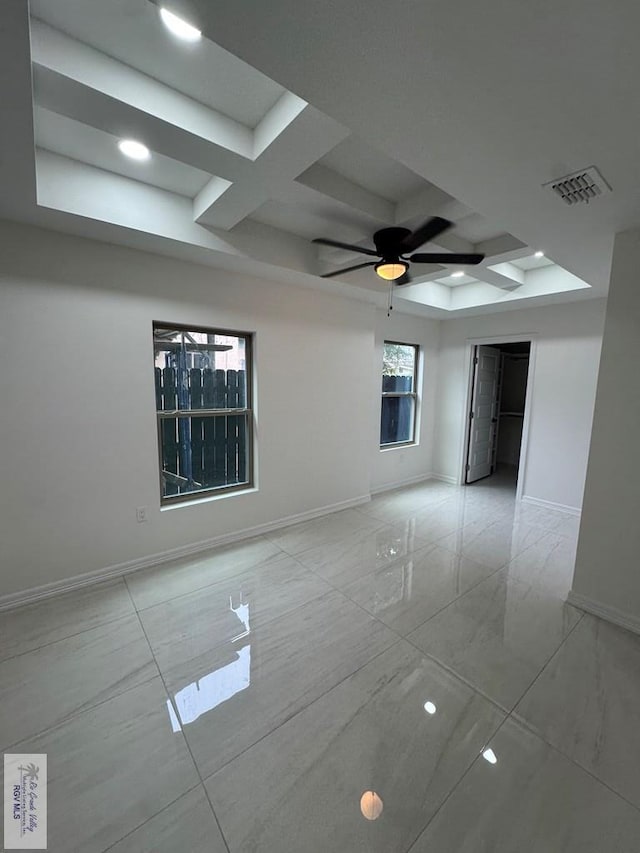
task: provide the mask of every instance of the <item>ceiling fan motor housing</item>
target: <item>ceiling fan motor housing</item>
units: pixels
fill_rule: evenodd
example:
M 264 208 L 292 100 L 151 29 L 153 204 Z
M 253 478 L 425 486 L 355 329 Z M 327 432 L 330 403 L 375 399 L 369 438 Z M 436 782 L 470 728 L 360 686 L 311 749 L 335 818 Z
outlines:
M 402 253 L 401 244 L 406 237 L 412 233 L 409 229 L 398 227 L 389 227 L 377 231 L 373 236 L 373 241 L 377 251 L 383 258 L 397 258 Z

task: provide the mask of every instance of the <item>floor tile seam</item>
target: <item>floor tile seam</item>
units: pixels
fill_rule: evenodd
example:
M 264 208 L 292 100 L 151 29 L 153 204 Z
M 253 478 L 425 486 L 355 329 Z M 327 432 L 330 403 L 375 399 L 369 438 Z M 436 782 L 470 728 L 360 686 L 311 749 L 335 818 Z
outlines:
M 354 507 L 355 511 L 357 512 L 365 518 L 369 520 L 373 519 L 375 520 L 379 520 L 376 516 L 371 513 L 368 513 L 359 506 L 358 507 Z
M 579 612 L 579 608 L 567 602 L 565 594 L 555 592 L 551 589 L 542 581 L 529 581 L 522 577 L 516 576 L 509 574 L 509 570 L 512 560 L 502 566 L 492 574 L 500 572 L 506 572 L 508 582 L 514 586 L 528 589 L 530 592 L 545 593 L 547 598 L 556 602 L 560 602 L 574 610 Z
M 215 580 L 200 587 L 194 588 L 185 592 L 181 592 L 169 598 L 158 601 L 140 608 L 135 605 L 135 601 L 132 593 L 127 583 L 127 588 L 136 613 L 140 613 L 155 607 L 166 604 L 189 595 L 201 592 L 208 589 L 216 584 L 234 580 L 241 575 L 255 570 L 259 568 L 282 562 L 292 556 L 284 552 L 281 556 L 277 556 L 271 559 L 256 564 L 243 569 L 237 573 L 222 579 Z M 123 577 L 126 583 L 127 577 L 131 576 L 135 577 L 135 573 L 129 573 L 129 575 Z M 158 566 L 157 569 L 162 569 L 162 566 Z
M 472 682 L 468 680 L 448 664 L 423 649 L 408 636 L 426 625 L 433 618 L 464 597 L 466 592 L 448 604 L 404 637 L 409 642 L 423 653 L 437 662 L 498 707 L 506 713 L 510 715 L 539 678 L 544 670 L 549 664 L 581 622 L 584 614 L 580 616 L 576 623 L 562 640 L 558 646 L 545 662 L 534 678 L 512 706 L 503 705 L 496 699 L 490 696 Z M 473 589 L 493 577 L 506 567 L 502 567 L 479 583 Z
M 204 592 L 219 584 L 235 581 L 244 574 L 248 574 L 256 569 L 262 568 L 266 568 L 272 565 L 272 560 L 267 563 L 260 563 L 256 566 L 251 566 L 236 575 L 229 575 L 229 577 L 223 578 L 205 586 L 201 586 L 196 589 L 192 589 L 187 592 L 182 592 L 176 595 L 171 598 L 167 598 L 154 604 L 150 604 L 146 607 L 142 607 L 136 611 L 137 614 L 144 613 L 148 610 L 152 610 L 155 607 L 160 607 L 164 604 L 169 604 L 182 598 L 186 598 L 186 596 Z M 278 559 L 273 561 L 273 565 L 284 561 L 285 560 L 296 559 L 290 554 L 286 554 L 282 560 Z M 307 566 L 302 566 L 306 571 L 310 571 Z
M 220 773 L 227 767 L 253 748 L 304 712 L 323 699 L 378 658 L 392 649 L 403 640 L 400 636 L 395 641 L 378 652 L 355 669 L 347 674 L 337 682 L 329 687 L 321 694 L 290 714 L 271 729 L 223 763 L 212 772 L 202 779 L 206 790 L 206 783 L 215 776 Z
M 496 576 L 499 572 L 508 571 L 513 559 L 497 568 L 473 585 L 461 593 L 414 628 L 409 632 L 417 631 L 429 621 L 437 616 L 444 610 L 451 606 L 469 593 L 477 589 L 477 587 Z M 526 582 L 523 578 L 513 577 L 508 578 L 509 582 L 521 587 L 527 587 L 531 590 L 544 591 L 544 586 Z M 486 564 L 468 556 L 454 552 L 442 545 L 439 545 L 442 549 L 475 563 L 486 568 L 489 568 Z M 558 599 L 564 601 L 561 596 L 553 595 L 553 599 Z
M 368 521 L 376 523 L 370 532 L 375 532 L 389 523 L 368 515 L 363 514 Z M 339 510 L 334 513 L 325 514 L 312 519 L 306 522 L 301 522 L 304 524 L 310 524 L 327 520 L 345 510 Z M 271 534 L 264 534 L 269 542 L 277 547 L 289 556 L 295 557 L 297 553 L 302 553 L 302 550 L 294 553 L 287 551 L 285 547 L 269 538 Z M 287 525 L 271 532 L 276 538 L 282 535 L 297 525 Z M 348 510 L 358 512 L 358 507 L 349 507 Z M 311 548 L 316 547 L 321 547 L 324 543 L 320 542 L 317 546 L 310 546 Z
M 451 500 L 451 496 L 437 501 L 428 501 L 425 503 L 418 503 L 405 511 L 401 508 L 399 508 L 402 517 L 396 521 L 391 521 L 388 516 L 384 517 L 385 508 L 378 510 L 375 506 L 372 511 L 364 508 L 370 506 L 370 504 L 363 505 L 355 509 L 363 515 L 370 519 L 381 520 L 387 523 L 402 523 L 406 516 L 414 516 L 418 514 L 422 514 L 442 507 Z M 393 512 L 393 507 L 387 507 L 390 508 Z
M 515 724 L 525 729 L 541 741 L 555 752 L 563 757 L 604 787 L 635 810 L 640 813 L 640 805 L 628 799 L 625 795 L 599 776 L 591 769 L 580 762 L 573 756 L 551 741 L 527 719 L 516 714 L 514 710 L 508 714 L 508 718 Z
M 433 544 L 438 544 L 442 548 L 458 556 L 473 560 L 475 562 L 480 562 L 481 565 L 487 565 L 473 557 L 469 557 L 463 551 L 448 547 L 440 542 L 444 539 L 446 539 L 458 531 L 453 531 L 453 533 L 448 534 L 433 542 Z M 510 560 L 505 562 L 499 568 L 501 569 L 506 567 L 510 561 L 516 558 L 512 557 Z M 515 556 L 521 556 L 519 554 Z
M 557 647 L 545 661 L 535 676 L 529 684 L 509 710 L 509 714 L 512 715 L 529 691 L 532 690 L 547 668 L 561 651 L 565 644 L 584 619 L 584 613 L 574 608 L 580 614 L 575 624 L 561 640 Z
M 536 682 L 553 659 L 560 651 L 562 647 L 581 622 L 584 614 L 580 616 L 576 623 L 562 640 L 558 646 L 547 659 L 533 679 L 513 705 L 503 705 L 496 699 L 488 694 L 477 685 L 469 680 L 450 665 L 420 647 L 410 636 L 417 631 L 438 614 L 452 605 L 467 593 L 463 594 L 449 604 L 446 605 L 439 611 L 416 628 L 402 637 L 423 654 L 435 661 L 508 715 L 514 713 L 516 708 Z M 502 570 L 500 569 L 484 580 L 489 579 Z
M 532 549 L 540 545 L 546 536 L 552 533 L 557 537 L 561 536 L 553 531 L 545 531 L 544 535 L 537 539 L 529 545 L 518 554 L 510 559 L 509 562 L 510 563 L 528 553 Z M 569 538 L 570 537 L 559 537 L 568 542 Z M 556 547 L 561 543 L 556 543 Z M 555 548 L 550 550 L 555 550 Z
M 120 698 L 133 690 L 138 689 L 149 684 L 157 678 L 162 678 L 154 658 L 151 662 L 156 668 L 156 672 L 143 680 L 122 690 L 81 708 L 73 711 L 54 724 L 22 738 L 17 741 L 5 746 L 0 746 L 0 751 L 6 752 L 30 741 L 36 738 L 40 738 L 55 732 L 62 727 L 82 716 L 95 710 L 105 704 L 113 700 Z
M 492 578 L 500 572 L 504 570 L 505 566 L 502 566 L 478 581 L 472 586 L 462 592 L 449 602 L 445 604 L 426 619 L 409 631 L 409 634 L 417 631 L 438 615 L 468 594 L 473 591 L 479 586 Z M 408 639 L 408 635 L 400 634 L 404 639 Z
M 418 541 L 416 546 L 406 554 L 393 558 L 390 564 L 405 559 L 411 554 L 413 554 L 428 547 L 432 547 L 436 544 L 435 541 L 428 540 L 417 534 L 412 534 L 411 538 Z M 336 539 L 328 543 L 328 548 L 338 544 L 350 545 L 354 547 L 364 543 L 367 539 L 366 535 L 360 539 L 356 539 L 354 534 L 348 534 L 347 536 Z M 302 562 L 304 555 L 310 551 L 317 551 L 320 546 L 313 546 L 310 548 L 290 556 L 301 564 L 305 568 L 322 577 L 316 570 Z M 389 524 L 370 532 L 374 534 L 378 533 L 385 527 L 392 527 L 396 525 Z
M 419 513 L 428 511 L 440 507 L 451 498 L 446 498 L 446 499 L 431 503 L 422 504 L 417 506 L 413 509 L 407 511 L 406 515 L 412 517 Z M 371 504 L 366 504 L 353 508 L 359 513 L 369 519 L 380 520 L 388 524 L 400 524 L 407 520 L 406 518 L 401 519 L 396 521 L 392 521 L 387 518 L 383 519 L 371 512 L 367 512 L 363 507 Z
M 437 542 L 426 542 L 422 539 L 419 545 L 405 554 L 395 557 L 385 564 L 379 567 L 366 572 L 359 577 L 354 578 L 346 585 L 349 586 L 403 562 L 413 558 L 422 551 L 431 550 L 436 546 Z M 294 558 L 309 571 L 326 582 L 339 591 L 343 591 L 346 587 L 338 587 L 316 569 L 301 562 L 302 553 Z
M 0 659 L 0 666 L 4 663 L 15 658 L 22 657 L 33 652 L 49 647 L 56 644 L 79 636 L 107 625 L 111 625 L 117 622 L 136 615 L 135 609 L 130 612 L 99 623 L 51 641 L 18 653 L 11 655 L 8 657 Z
M 264 621 L 260 621 L 257 625 L 253 625 L 251 631 L 260 630 L 282 619 L 289 618 L 300 609 L 320 600 L 333 592 L 341 592 L 325 581 L 329 588 L 312 596 L 304 601 L 296 605 L 290 609 L 271 617 L 266 617 Z M 201 654 L 205 654 L 229 643 L 229 638 L 222 638 L 218 641 L 215 641 Z M 163 672 L 152 649 L 153 655 L 164 682 L 165 677 Z M 147 643 L 151 645 L 146 632 L 143 626 Z M 139 613 L 145 613 L 141 610 L 137 615 L 140 622 L 143 623 Z M 314 574 L 311 570 L 304 567 L 310 574 Z
M 490 704 L 502 714 L 508 716 L 510 712 L 508 707 L 502 704 L 494 697 L 487 693 L 481 688 L 455 669 L 449 664 L 443 661 L 433 654 L 424 650 L 408 637 L 401 637 L 424 657 L 432 661 L 484 700 Z
M 324 578 L 314 570 L 307 567 L 308 571 L 315 575 L 331 587 L 331 590 L 338 593 L 350 603 L 357 607 L 370 619 L 380 624 L 385 629 L 394 634 L 399 641 L 405 639 L 396 629 L 392 628 L 376 616 L 370 612 L 362 605 L 348 596 L 345 592 L 330 581 Z
M 416 836 L 410 846 L 406 849 L 406 853 L 411 853 L 421 837 L 426 831 L 461 785 L 465 779 L 482 756 L 482 751 L 472 758 L 469 764 L 458 780 L 449 791 L 441 803 Z M 498 734 L 508 719 L 508 715 L 505 715 L 491 735 L 485 742 L 485 745 L 492 741 Z
M 99 853 L 107 853 L 110 851 L 123 841 L 145 826 L 155 818 L 174 805 L 182 798 L 186 796 L 198 788 L 203 787 L 202 782 L 199 782 L 194 785 L 185 791 L 157 812 L 156 812 L 141 823 L 109 845 L 108 847 L 102 849 Z
M 429 514 L 436 514 L 449 507 L 452 513 L 459 514 L 460 510 L 456 507 L 450 507 L 451 499 L 450 497 L 442 500 L 431 502 L 417 504 L 405 510 L 400 509 L 400 515 L 396 520 L 384 519 L 391 524 L 401 524 L 408 520 L 419 516 L 423 516 Z
M 230 843 L 228 842 L 221 823 L 214 806 L 204 781 L 202 781 L 201 784 L 207 801 L 211 810 L 219 832 L 226 849 L 227 853 L 231 853 Z M 202 779 L 200 772 L 199 774 Z
M 72 596 L 85 592 L 98 591 L 100 587 L 118 587 L 124 575 L 120 574 L 104 578 L 93 579 L 70 587 L 52 590 L 38 598 L 20 602 L 3 605 L 0 609 L 0 618 L 6 615 L 14 614 L 27 609 L 45 606 L 50 602 L 58 601 L 67 596 Z M 16 594 L 33 592 L 32 587 L 25 590 L 16 591 Z M 70 581 L 77 580 L 77 576 Z
M 196 760 L 181 723 L 180 730 L 180 735 L 190 758 L 198 779 L 204 790 L 218 828 L 228 853 L 230 853 L 230 847 L 224 834 L 218 817 L 212 804 L 205 787 L 203 778 L 196 761 Z M 137 615 L 139 622 L 157 669 L 167 700 L 171 705 L 172 710 L 176 715 L 176 709 L 165 679 L 159 666 L 152 646 L 150 642 L 139 613 Z M 127 589 L 131 597 L 131 593 L 127 584 Z
M 508 713 L 509 718 L 520 725 L 522 725 L 553 749 L 598 781 L 635 809 L 640 812 L 640 806 L 627 799 L 627 797 L 604 780 L 589 768 L 585 766 L 574 757 L 550 740 L 537 728 L 535 724 L 524 716 L 517 713 L 517 708 L 526 696 L 534 687 L 543 674 L 561 652 L 562 648 L 584 619 L 586 614 L 582 612 L 576 623 L 563 639 L 559 646 L 547 660 L 534 679 L 517 700 Z
M 407 641 L 422 654 L 435 661 L 461 680 L 469 687 L 477 692 L 505 713 L 509 713 L 510 709 L 493 699 L 464 678 L 452 668 L 445 664 L 437 658 L 421 649 L 418 645 L 410 640 L 407 634 L 403 634 L 366 609 L 363 605 L 353 599 L 342 589 L 325 579 L 325 582 L 331 585 L 333 589 L 359 608 L 371 618 L 393 633 L 400 639 Z M 505 569 L 505 565 L 494 571 L 445 605 L 409 632 L 410 634 L 418 630 L 433 618 L 480 585 Z M 312 568 L 308 570 L 317 574 Z

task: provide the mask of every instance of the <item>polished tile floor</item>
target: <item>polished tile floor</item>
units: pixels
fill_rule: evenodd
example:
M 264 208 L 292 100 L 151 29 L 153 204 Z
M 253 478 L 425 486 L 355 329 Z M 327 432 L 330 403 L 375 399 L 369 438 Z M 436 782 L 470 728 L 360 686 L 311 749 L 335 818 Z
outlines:
M 433 481 L 375 497 L 369 504 L 0 615 L 0 740 L 4 752 L 47 753 L 49 772 L 49 850 L 55 853 L 321 853 L 365 851 L 427 853 L 638 853 L 640 842 L 640 638 L 567 606 L 578 528 L 575 517 L 516 502 L 509 478 L 495 477 L 463 489 Z

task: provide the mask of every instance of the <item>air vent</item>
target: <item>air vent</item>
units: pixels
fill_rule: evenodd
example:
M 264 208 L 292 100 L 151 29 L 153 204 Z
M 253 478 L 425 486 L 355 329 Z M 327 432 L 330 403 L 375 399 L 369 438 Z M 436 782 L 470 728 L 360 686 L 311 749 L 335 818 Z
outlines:
M 611 188 L 595 166 L 591 166 L 542 185 L 549 188 L 567 204 L 572 205 L 581 202 L 587 203 L 605 193 L 611 192 Z

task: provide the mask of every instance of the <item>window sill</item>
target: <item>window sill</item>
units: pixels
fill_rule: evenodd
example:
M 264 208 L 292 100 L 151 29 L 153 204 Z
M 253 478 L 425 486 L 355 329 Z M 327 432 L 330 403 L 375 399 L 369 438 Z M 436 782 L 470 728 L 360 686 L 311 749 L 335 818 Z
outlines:
M 418 442 L 414 441 L 409 442 L 401 442 L 388 445 L 383 445 L 379 446 L 380 453 L 400 449 L 404 449 L 418 446 Z
M 165 504 L 160 507 L 160 512 L 175 510 L 193 506 L 199 504 L 203 504 L 243 495 L 257 493 L 259 489 L 255 486 L 249 486 L 245 488 L 217 494 L 210 494 L 192 498 L 186 497 L 182 500 Z

